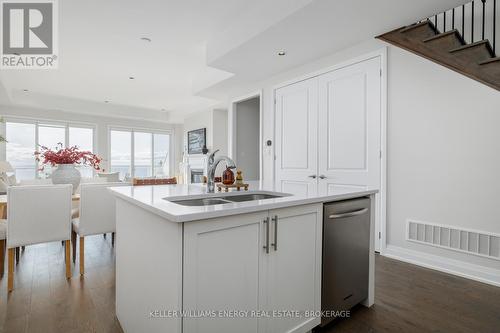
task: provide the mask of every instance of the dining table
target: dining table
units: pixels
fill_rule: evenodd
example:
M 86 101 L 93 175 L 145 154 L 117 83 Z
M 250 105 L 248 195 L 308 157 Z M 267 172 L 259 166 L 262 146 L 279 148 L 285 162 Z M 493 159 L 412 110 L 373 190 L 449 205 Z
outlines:
M 5 193 L 4 195 L 0 195 L 0 219 L 7 219 L 7 213 L 8 201 L 7 196 Z M 72 195 L 72 200 L 73 202 L 81 200 L 80 199 L 80 194 L 77 193 Z

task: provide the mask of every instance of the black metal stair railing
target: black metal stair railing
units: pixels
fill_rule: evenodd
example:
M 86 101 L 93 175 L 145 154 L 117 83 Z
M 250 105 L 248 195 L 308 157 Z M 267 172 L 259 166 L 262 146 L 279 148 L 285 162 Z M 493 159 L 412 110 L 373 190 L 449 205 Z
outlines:
M 436 34 L 443 33 L 456 29 L 463 39 L 466 44 L 471 44 L 478 41 L 489 40 L 494 54 L 496 57 L 497 30 L 497 18 L 498 14 L 497 7 L 497 0 L 476 0 L 437 14 L 419 21 L 422 22 L 426 20 L 433 23 Z M 481 8 L 475 8 L 479 6 Z

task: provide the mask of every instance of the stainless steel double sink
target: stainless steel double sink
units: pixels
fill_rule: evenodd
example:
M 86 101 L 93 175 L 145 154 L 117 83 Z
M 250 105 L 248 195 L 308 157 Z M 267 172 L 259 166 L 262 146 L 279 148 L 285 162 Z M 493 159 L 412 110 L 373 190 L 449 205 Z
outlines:
M 185 206 L 206 206 L 222 204 L 234 203 L 260 200 L 280 198 L 281 197 L 289 196 L 288 194 L 282 193 L 249 193 L 247 194 L 229 195 L 199 198 L 187 199 L 174 199 L 168 200 L 174 203 Z

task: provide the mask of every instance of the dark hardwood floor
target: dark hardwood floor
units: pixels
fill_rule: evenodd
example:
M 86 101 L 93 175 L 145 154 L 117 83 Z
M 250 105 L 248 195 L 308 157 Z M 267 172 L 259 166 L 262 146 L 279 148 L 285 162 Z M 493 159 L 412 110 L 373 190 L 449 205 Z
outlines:
M 78 272 L 78 261 L 73 270 L 73 279 L 65 280 L 64 250 L 60 242 L 26 247 L 15 273 L 15 290 L 7 295 L 7 269 L 0 281 L 0 332 L 123 332 L 115 317 L 114 264 L 114 253 L 110 237 L 95 236 L 86 238 L 86 275 L 81 279 Z M 352 311 L 351 318 L 340 320 L 318 331 L 322 333 L 345 332 L 395 332 L 399 333 L 418 332 L 500 332 L 500 292 L 499 288 L 377 256 L 376 261 L 376 304 L 370 309 L 359 306 Z
M 500 288 L 428 269 L 380 256 L 376 256 L 376 276 L 375 305 L 370 309 L 360 306 L 353 309 L 350 318 L 339 320 L 318 331 L 322 333 L 353 332 L 396 332 L 403 333 L 420 332 L 448 332 L 452 333 L 467 332 L 476 333 L 483 332 L 487 333 L 500 332 Z

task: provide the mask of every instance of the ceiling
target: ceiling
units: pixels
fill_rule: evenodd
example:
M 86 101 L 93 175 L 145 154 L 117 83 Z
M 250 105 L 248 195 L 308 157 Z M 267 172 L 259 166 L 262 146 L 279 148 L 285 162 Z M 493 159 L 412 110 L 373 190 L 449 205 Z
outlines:
M 129 0 L 87 1 L 65 0 L 59 2 L 60 17 L 59 32 L 59 70 L 0 70 L 0 99 L 8 103 L 87 113 L 163 120 L 173 122 L 182 121 L 186 114 L 216 106 L 221 101 L 207 96 L 206 91 L 222 82 L 245 82 L 256 81 L 353 45 L 382 33 L 465 2 L 457 0 L 442 0 L 438 2 L 431 0 L 380 0 L 376 1 L 356 0 L 343 1 L 325 0 L 153 0 L 143 1 Z M 287 55 L 281 58 L 275 53 L 283 48 Z M 151 42 L 143 41 L 142 37 L 150 38 Z

